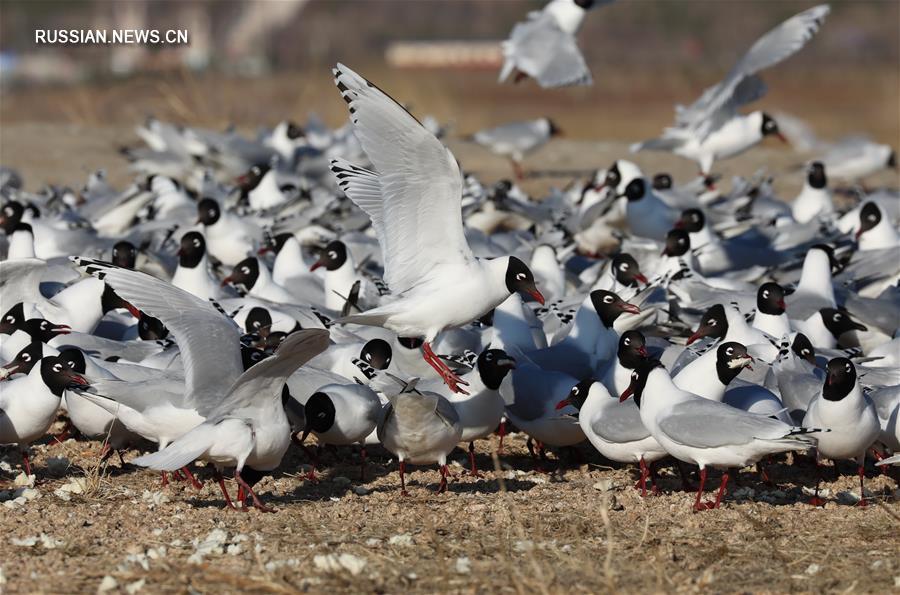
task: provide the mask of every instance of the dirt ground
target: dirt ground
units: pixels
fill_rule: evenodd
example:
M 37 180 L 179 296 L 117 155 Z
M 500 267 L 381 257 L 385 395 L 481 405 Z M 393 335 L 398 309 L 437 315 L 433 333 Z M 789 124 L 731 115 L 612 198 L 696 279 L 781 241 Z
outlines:
M 439 477 L 434 468 L 417 468 L 411 475 L 409 498 L 400 498 L 396 463 L 374 448 L 366 482 L 360 482 L 356 453 L 325 454 L 319 484 L 302 478 L 303 453 L 293 448 L 273 478 L 262 479 L 259 492 L 278 511 L 273 514 L 227 512 L 217 487 L 201 469 L 202 491 L 177 483 L 161 489 L 158 475 L 111 462 L 98 468 L 99 443 L 71 440 L 50 447 L 49 440 L 33 449 L 38 483 L 19 500 L 9 500 L 17 493 L 3 493 L 0 517 L 0 593 L 55 593 L 372 592 L 547 593 L 576 592 L 900 592 L 900 493 L 896 478 L 870 473 L 865 483 L 875 502 L 865 509 L 852 506 L 859 489 L 854 468 L 844 462 L 839 481 L 826 474 L 827 506 L 817 510 L 802 502 L 815 481 L 811 467 L 777 462 L 769 470 L 778 487 L 768 487 L 744 469 L 721 510 L 692 514 L 693 495 L 682 492 L 673 470 L 663 470 L 662 495 L 641 499 L 633 487 L 636 471 L 604 462 L 586 443 L 577 449 L 584 462 L 564 453 L 562 467 L 554 474 L 536 472 L 519 434 L 506 440 L 499 473 L 489 470 L 481 480 L 462 475 L 457 465 L 447 494 L 434 494 Z M 137 141 L 130 128 L 147 113 L 216 126 L 227 118 L 250 130 L 255 124 L 273 124 L 282 114 L 301 119 L 307 108 L 320 105 L 316 90 L 294 101 L 284 82 L 268 94 L 283 109 L 263 118 L 252 112 L 228 111 L 241 97 L 203 99 L 189 83 L 172 85 L 167 96 L 157 83 L 102 89 L 4 95 L 0 110 L 0 163 L 20 169 L 30 190 L 49 182 L 79 187 L 93 168 L 106 167 L 114 184 L 123 185 L 131 178 L 116 147 Z M 582 170 L 601 167 L 626 154 L 627 142 L 658 131 L 671 117 L 671 98 L 651 101 L 644 89 L 645 109 L 634 130 L 624 124 L 640 107 L 618 96 L 608 111 L 598 104 L 595 117 L 567 111 L 571 96 L 557 95 L 549 111 L 563 114 L 571 134 L 531 157 L 527 163 L 549 169 Z M 854 85 L 832 80 L 831 104 L 816 102 L 811 123 L 834 138 L 860 129 L 897 145 L 896 75 L 868 80 L 869 89 L 890 87 L 883 101 L 854 121 L 840 117 Z M 778 188 L 787 199 L 796 194 L 803 179 L 796 167 L 804 158 L 769 141 L 743 156 L 716 165 L 723 174 L 749 174 L 764 164 L 780 178 Z M 451 139 L 450 144 L 464 165 L 490 181 L 510 174 L 507 164 L 476 147 Z M 667 155 L 645 154 L 634 158 L 648 172 L 666 169 L 682 179 L 696 173 L 693 164 Z M 13 484 L 21 459 L 14 450 L 0 448 L 0 490 L 23 489 Z M 479 446 L 479 466 L 492 470 L 496 438 Z M 786 109 L 800 104 L 788 80 L 775 97 Z M 493 107 L 493 119 L 525 117 L 525 106 Z M 532 193 L 566 182 L 566 178 L 542 178 L 525 182 Z M 446 97 L 433 108 L 442 118 L 457 116 Z M 458 132 L 468 132 L 482 120 L 457 118 Z M 897 176 L 885 173 L 871 183 L 897 185 Z M 415 103 L 433 109 L 426 92 Z M 334 93 L 327 98 L 343 110 Z

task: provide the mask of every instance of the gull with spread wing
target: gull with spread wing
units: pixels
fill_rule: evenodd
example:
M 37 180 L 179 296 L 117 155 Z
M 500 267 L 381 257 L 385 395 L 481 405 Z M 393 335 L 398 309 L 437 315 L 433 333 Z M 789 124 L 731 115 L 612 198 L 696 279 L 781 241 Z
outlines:
M 768 89 L 757 73 L 784 60 L 804 47 L 817 31 L 830 11 L 829 6 L 823 4 L 804 11 L 788 19 L 756 41 L 750 49 L 735 65 L 722 81 L 704 91 L 700 98 L 688 107 L 676 106 L 676 125 L 665 129 L 661 137 L 632 145 L 632 151 L 649 150 L 669 151 L 697 162 L 703 174 L 708 174 L 715 159 L 727 158 L 742 153 L 769 135 L 775 135 L 784 140 L 774 119 L 759 110 L 743 116 L 737 112 L 739 108 L 763 97 Z
M 364 169 L 338 159 L 332 160 L 332 171 L 345 194 L 369 216 L 384 256 L 385 280 L 391 288 L 392 299 L 377 308 L 343 318 L 339 322 L 385 327 L 403 337 L 424 339 L 423 350 L 425 359 L 454 391 L 462 392 L 458 385 L 466 383 L 435 355 L 430 345 L 441 331 L 467 324 L 489 312 L 514 292 L 523 292 L 543 304 L 544 298 L 536 287 L 533 274 L 521 260 L 512 256 L 492 259 L 481 259 L 474 256 L 464 235 L 461 210 L 462 178 L 455 157 L 403 107 L 377 87 L 341 63 L 334 70 L 336 84 L 347 104 L 356 135 L 377 172 Z

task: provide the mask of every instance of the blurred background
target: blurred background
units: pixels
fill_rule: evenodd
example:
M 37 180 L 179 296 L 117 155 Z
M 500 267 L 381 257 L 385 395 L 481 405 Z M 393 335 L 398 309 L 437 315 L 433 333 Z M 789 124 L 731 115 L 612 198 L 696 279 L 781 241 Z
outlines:
M 331 82 L 330 67 L 337 61 L 345 62 L 409 105 L 418 116 L 429 114 L 450 125 L 455 136 L 511 120 L 547 115 L 558 122 L 568 138 L 631 141 L 655 135 L 672 120 L 674 103 L 691 103 L 707 86 L 716 83 L 762 33 L 816 2 L 785 0 L 624 0 L 595 9 L 587 18 L 578 38 L 595 80 L 594 87 L 546 91 L 531 83 L 497 85 L 501 42 L 526 14 L 545 5 L 541 0 L 71 0 L 63 2 L 3 0 L 0 8 L 0 162 L 14 161 L 22 141 L 8 127 L 22 123 L 81 126 L 99 135 L 113 127 L 132 126 L 151 114 L 162 119 L 219 129 L 231 125 L 251 131 L 287 119 L 302 121 L 313 111 L 333 127 L 345 121 L 346 110 Z M 828 139 L 859 132 L 896 146 L 900 133 L 900 3 L 895 0 L 833 0 L 832 12 L 819 35 L 799 54 L 763 74 L 771 90 L 754 108 L 790 113 L 809 122 L 817 134 Z M 189 45 L 35 45 L 34 29 L 187 29 Z

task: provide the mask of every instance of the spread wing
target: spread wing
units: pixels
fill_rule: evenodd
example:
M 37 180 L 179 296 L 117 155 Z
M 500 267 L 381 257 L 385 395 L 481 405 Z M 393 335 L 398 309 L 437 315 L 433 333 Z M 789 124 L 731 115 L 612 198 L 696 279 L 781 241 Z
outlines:
M 218 310 L 214 305 L 168 283 L 144 273 L 120 268 L 105 262 L 79 257 L 72 257 L 73 263 L 105 281 L 122 298 L 140 310 L 158 319 L 169 329 L 181 351 L 185 377 L 185 393 L 199 408 L 208 408 L 219 402 L 243 370 L 239 340 L 240 332 L 233 320 Z
M 371 218 L 384 255 L 385 278 L 393 293 L 400 293 L 408 289 L 437 265 L 464 263 L 474 259 L 463 232 L 461 207 L 462 179 L 454 156 L 402 106 L 374 85 L 345 66 L 338 64 L 334 70 L 335 82 L 348 105 L 355 133 L 376 171 L 381 191 L 379 200 L 371 191 L 375 186 L 369 180 L 367 199 L 357 203 Z
M 536 80 L 543 88 L 551 88 L 575 85 L 593 85 L 592 76 L 577 45 L 574 36 L 560 28 L 555 18 L 548 12 L 533 13 L 529 20 L 517 24 L 513 29 L 509 40 L 504 43 L 503 50 L 507 61 Z M 507 66 L 502 74 L 508 75 L 510 69 Z M 507 77 L 502 75 L 501 81 Z
M 722 82 L 707 89 L 695 103 L 686 108 L 678 108 L 676 122 L 678 126 L 692 128 L 702 139 L 716 129 L 736 108 L 759 98 L 765 93 L 766 87 L 755 74 L 782 61 L 800 50 L 817 32 L 830 10 L 829 5 L 819 5 L 793 16 L 760 38 L 731 70 Z
M 307 329 L 290 334 L 277 348 L 274 355 L 254 365 L 239 377 L 229 392 L 209 414 L 207 422 L 212 423 L 227 417 L 237 409 L 252 405 L 254 401 L 261 401 L 280 398 L 283 387 L 289 376 L 309 360 L 327 349 L 329 342 L 329 332 L 321 329 Z

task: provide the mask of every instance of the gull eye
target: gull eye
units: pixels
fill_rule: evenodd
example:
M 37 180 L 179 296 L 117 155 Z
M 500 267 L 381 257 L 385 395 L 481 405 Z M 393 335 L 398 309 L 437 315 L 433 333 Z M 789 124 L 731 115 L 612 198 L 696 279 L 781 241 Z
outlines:
M 40 324 L 40 329 L 42 330 L 46 330 L 47 326 L 47 322 L 46 321 L 42 321 Z
M 769 292 L 768 290 L 764 290 L 762 294 L 763 298 L 767 299 L 769 296 Z
M 833 320 L 835 321 L 839 321 L 842 317 L 843 316 L 839 313 L 837 313 L 833 316 Z
M 631 343 L 631 342 L 630 338 L 625 338 L 623 342 L 624 342 L 625 345 L 630 345 Z
M 31 357 L 30 354 L 26 353 L 23 353 L 21 359 L 26 362 L 27 362 L 31 361 Z
M 733 355 L 734 349 L 731 347 L 730 347 L 726 349 L 726 355 L 730 356 Z
M 249 268 L 245 266 L 246 267 L 241 267 L 241 272 L 246 275 L 248 275 L 250 272 Z
M 4 209 L 4 213 L 8 216 L 12 216 L 13 214 L 13 210 L 11 207 L 7 207 Z
M 493 359 L 493 355 L 489 353 L 485 356 L 486 361 L 492 361 Z
M 707 321 L 707 325 L 713 327 L 717 326 L 717 320 L 713 319 L 709 319 L 711 320 Z
M 619 268 L 623 271 L 627 271 L 629 269 L 629 265 L 630 264 L 622 262 L 624 263 L 621 263 Z
M 639 376 L 636 370 L 631 375 L 632 380 L 636 380 L 640 377 Z
M 871 214 L 867 216 L 867 219 L 870 221 L 875 221 L 876 219 L 876 217 L 872 214 Z
M 520 281 L 525 280 L 526 278 L 526 274 L 523 272 L 516 274 L 516 279 Z
M 801 350 L 801 354 L 803 355 L 806 355 L 810 353 L 809 349 L 808 349 L 805 348 Z
M 11 323 L 15 322 L 15 317 L 11 315 L 5 318 L 5 322 Z
M 678 240 L 678 244 L 684 244 L 685 242 L 684 238 L 679 238 Z
M 328 257 L 333 260 L 337 259 L 337 253 L 333 250 L 328 252 Z
M 577 395 L 579 394 L 579 390 L 577 386 L 571 390 L 571 394 L 573 395 Z
M 372 357 L 371 353 L 366 353 L 364 357 L 365 360 L 367 361 L 371 361 Z
M 54 365 L 53 364 L 52 370 L 57 373 L 61 372 L 62 370 L 62 365 L 58 363 Z
M 697 214 L 693 214 L 692 216 L 692 220 L 696 222 L 699 222 L 699 217 Z
M 603 298 L 603 302 L 607 304 L 609 304 L 613 303 L 613 297 L 608 295 Z
M 846 371 L 849 372 L 851 371 L 851 366 L 848 362 L 848 364 L 846 364 Z
M 209 209 L 208 212 L 209 217 L 211 217 L 215 216 L 215 212 L 213 209 Z
M 196 247 L 198 247 L 200 246 L 200 242 L 198 239 L 194 239 L 193 241 L 193 245 Z
M 259 353 L 255 352 L 253 353 L 252 354 L 251 359 L 254 361 L 258 361 L 261 359 L 261 355 Z
M 261 324 L 259 321 L 254 321 L 252 322 L 252 326 L 255 330 L 256 329 L 260 328 Z

